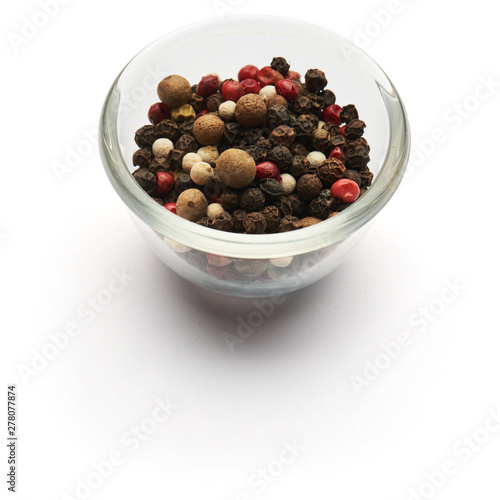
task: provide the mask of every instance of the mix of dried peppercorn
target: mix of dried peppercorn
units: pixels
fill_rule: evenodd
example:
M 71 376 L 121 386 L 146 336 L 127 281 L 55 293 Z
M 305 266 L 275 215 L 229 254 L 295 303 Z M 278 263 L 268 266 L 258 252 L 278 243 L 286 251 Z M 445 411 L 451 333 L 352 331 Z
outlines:
M 328 82 L 323 71 L 309 68 L 303 82 L 284 57 L 275 57 L 269 66 L 261 68 L 251 65 L 244 66 L 238 73 L 238 80 L 229 79 L 222 81 L 216 73 L 204 76 L 197 85 L 191 86 L 183 76 L 173 75 L 164 78 L 158 85 L 159 102 L 150 107 L 148 115 L 151 125 L 146 125 L 137 130 L 135 140 L 139 148 L 133 155 L 133 163 L 137 168 L 132 175 L 145 191 L 168 210 L 190 221 L 213 229 L 251 234 L 284 232 L 311 226 L 335 215 L 357 200 L 371 184 L 373 175 L 368 166 L 370 148 L 363 136 L 365 126 L 353 104 L 338 106 L 334 92 L 325 88 Z

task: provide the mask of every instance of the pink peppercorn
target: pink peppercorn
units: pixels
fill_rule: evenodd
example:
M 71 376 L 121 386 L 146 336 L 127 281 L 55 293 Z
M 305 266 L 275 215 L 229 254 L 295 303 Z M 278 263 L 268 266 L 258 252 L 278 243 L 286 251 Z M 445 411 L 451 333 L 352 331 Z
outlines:
M 170 173 L 166 172 L 158 172 L 156 175 L 156 191 L 158 195 L 163 195 L 171 191 L 174 186 L 175 182 L 174 176 Z
M 251 65 L 247 65 L 243 67 L 242 67 L 238 73 L 238 79 L 241 83 L 244 80 L 248 79 L 252 79 L 256 80 L 259 69 L 257 66 Z
M 221 93 L 225 101 L 229 100 L 237 102 L 241 96 L 245 95 L 244 89 L 240 83 L 236 81 L 232 80 L 228 80 L 224 82 L 221 88 Z
M 348 203 L 356 201 L 360 193 L 360 189 L 358 185 L 355 181 L 348 179 L 340 179 L 333 184 L 331 188 L 331 193 L 332 197 L 343 202 L 348 202 Z
M 259 163 L 256 167 L 256 176 L 259 180 L 264 179 L 275 179 L 281 182 L 281 177 L 279 168 L 273 163 L 268 161 Z
M 171 202 L 164 205 L 164 208 L 171 212 L 177 215 L 176 204 L 175 202 Z
M 345 157 L 343 153 L 339 147 L 335 147 L 337 148 L 333 149 L 329 156 L 329 159 L 334 158 L 341 160 L 344 160 L 345 158 Z
M 249 94 L 251 93 L 255 94 L 259 94 L 260 90 L 261 90 L 261 86 L 257 80 L 251 79 L 246 79 L 242 81 L 241 80 L 241 85 L 243 88 L 245 92 L 245 94 Z
M 203 97 L 207 97 L 217 92 L 219 85 L 219 79 L 217 75 L 205 75 L 200 81 L 197 86 L 196 90 L 196 94 L 197 94 Z
M 164 120 L 169 119 L 171 116 L 170 108 L 165 104 L 161 102 L 159 102 L 152 105 L 149 109 L 148 114 L 148 118 L 151 124 L 155 125 L 160 122 Z
M 284 97 L 288 100 L 294 100 L 298 97 L 299 93 L 299 88 L 297 84 L 292 81 L 288 79 L 283 79 L 276 82 L 275 87 L 277 94 L 278 94 Z
M 334 104 L 329 106 L 324 109 L 322 115 L 323 121 L 333 123 L 340 126 L 341 122 L 340 114 L 342 110 L 342 107 L 336 104 Z

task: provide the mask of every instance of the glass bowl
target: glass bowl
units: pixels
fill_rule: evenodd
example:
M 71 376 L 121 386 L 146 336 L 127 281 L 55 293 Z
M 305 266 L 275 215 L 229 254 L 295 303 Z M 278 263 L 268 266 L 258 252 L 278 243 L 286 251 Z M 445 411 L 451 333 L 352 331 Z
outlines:
M 247 297 L 259 297 L 285 294 L 309 285 L 324 277 L 340 264 L 365 233 L 371 221 L 393 195 L 404 174 L 409 154 L 409 129 L 405 109 L 395 88 L 381 68 L 366 54 L 348 41 L 322 28 L 295 20 L 264 16 L 232 16 L 196 24 L 171 32 L 149 45 L 133 58 L 120 73 L 111 88 L 104 104 L 100 125 L 100 148 L 102 160 L 111 183 L 127 207 L 137 227 L 158 257 L 175 272 L 203 288 L 226 294 Z M 158 100 L 156 90 L 158 82 L 167 75 L 180 74 L 194 84 L 206 73 L 216 72 L 223 78 L 235 78 L 241 66 L 252 64 L 261 67 L 269 64 L 274 56 L 284 56 L 291 64 L 291 68 L 303 76 L 308 68 L 318 68 L 324 71 L 328 79 L 328 87 L 335 92 L 339 105 L 356 104 L 361 119 L 367 123 L 365 136 L 371 146 L 369 167 L 375 176 L 371 187 L 353 204 L 332 218 L 307 228 L 284 233 L 256 235 L 224 232 L 200 226 L 171 213 L 147 195 L 130 175 L 133 170 L 132 156 L 137 147 L 134 141 L 135 131 L 147 122 L 148 107 Z

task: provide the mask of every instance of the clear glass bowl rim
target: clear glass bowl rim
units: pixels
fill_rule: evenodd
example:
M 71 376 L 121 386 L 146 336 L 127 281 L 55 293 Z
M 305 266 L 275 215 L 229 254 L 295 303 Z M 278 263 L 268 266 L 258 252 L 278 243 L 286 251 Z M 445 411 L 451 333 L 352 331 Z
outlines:
M 151 228 L 179 243 L 207 252 L 239 258 L 274 258 L 311 252 L 343 240 L 367 223 L 381 210 L 393 195 L 403 176 L 408 160 L 410 145 L 410 135 L 408 121 L 403 102 L 388 76 L 369 55 L 342 37 L 316 25 L 288 18 L 272 16 L 231 16 L 194 23 L 170 32 L 149 44 L 133 57 L 118 75 L 108 93 L 102 109 L 99 130 L 99 142 L 101 157 L 108 177 L 114 188 L 130 210 Z M 362 59 L 364 64 L 370 67 L 370 75 L 397 103 L 391 110 L 386 109 L 389 120 L 389 142 L 383 163 L 371 186 L 360 199 L 334 217 L 315 225 L 295 231 L 275 234 L 253 235 L 218 231 L 195 224 L 167 211 L 142 190 L 131 175 L 121 151 L 117 128 L 122 77 L 127 71 L 132 61 L 147 57 L 148 50 L 160 45 L 167 44 L 169 40 L 185 37 L 190 40 L 219 33 L 230 26 L 232 30 L 245 30 L 265 32 L 267 23 L 275 30 L 276 25 L 283 26 L 283 34 L 287 36 L 306 31 L 334 39 Z

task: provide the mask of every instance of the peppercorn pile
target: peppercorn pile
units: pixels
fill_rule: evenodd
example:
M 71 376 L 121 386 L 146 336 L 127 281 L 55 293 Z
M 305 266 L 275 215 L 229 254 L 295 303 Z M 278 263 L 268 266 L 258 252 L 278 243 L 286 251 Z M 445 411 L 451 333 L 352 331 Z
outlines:
M 326 88 L 328 82 L 324 72 L 318 69 L 309 69 L 302 80 L 283 57 L 274 57 L 270 65 L 260 69 L 252 65 L 243 66 L 238 74 L 238 80 L 229 79 L 222 81 L 217 74 L 206 75 L 193 87 L 183 76 L 173 75 L 164 78 L 158 85 L 159 102 L 150 107 L 148 116 L 151 123 L 137 130 L 135 140 L 139 148 L 133 155 L 133 163 L 137 168 L 132 175 L 140 186 L 166 209 L 189 221 L 217 230 L 254 234 L 283 232 L 311 226 L 335 215 L 357 200 L 371 184 L 373 175 L 368 166 L 370 148 L 363 136 L 365 126 L 353 104 L 338 106 L 334 92 Z

